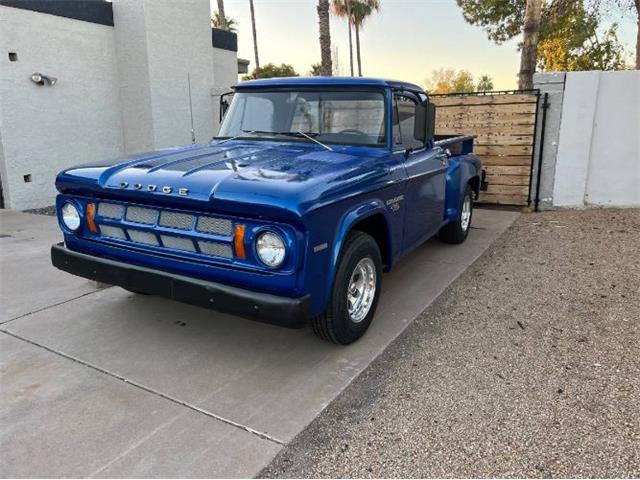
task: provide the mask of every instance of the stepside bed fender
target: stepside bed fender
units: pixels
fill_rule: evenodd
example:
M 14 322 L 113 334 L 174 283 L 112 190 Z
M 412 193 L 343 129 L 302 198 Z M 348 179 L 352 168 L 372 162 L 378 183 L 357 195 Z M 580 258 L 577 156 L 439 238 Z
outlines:
M 479 159 L 473 154 L 466 154 L 468 155 L 453 156 L 449 158 L 446 182 L 446 191 L 445 220 L 449 221 L 453 221 L 457 219 L 459 209 L 462 195 L 468 182 L 473 178 L 481 176 Z

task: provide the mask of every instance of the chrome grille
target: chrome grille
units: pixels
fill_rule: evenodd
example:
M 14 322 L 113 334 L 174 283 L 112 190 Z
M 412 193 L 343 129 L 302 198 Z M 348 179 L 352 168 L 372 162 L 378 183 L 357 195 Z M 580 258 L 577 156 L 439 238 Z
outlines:
M 132 241 L 149 245 L 158 246 L 159 244 L 158 240 L 155 234 L 138 230 L 127 229 L 127 232 Z
M 193 241 L 187 238 L 165 235 L 161 235 L 162 242 L 165 247 L 180 250 L 194 252 L 196 251 L 194 246 Z
M 122 228 L 104 225 L 100 225 L 100 232 L 103 236 L 125 240 L 127 239 L 125 232 Z
M 129 206 L 127 209 L 126 218 L 128 221 L 150 225 L 155 224 L 158 213 L 157 210 L 145 208 Z
M 225 219 L 202 216 L 198 218 L 196 229 L 198 232 L 205 233 L 210 233 L 219 235 L 223 235 L 227 236 L 231 234 L 231 221 Z
M 199 241 L 198 245 L 202 253 L 208 255 L 220 257 L 225 258 L 232 258 L 232 250 L 229 245 L 217 242 L 211 242 Z
M 162 211 L 160 215 L 160 219 L 159 224 L 162 226 L 186 230 L 191 230 L 193 224 L 193 220 L 194 216 L 189 214 L 179 213 L 167 211 Z
M 194 237 L 195 233 L 216 235 L 230 237 L 233 231 L 233 224 L 231 220 L 210 216 L 203 216 L 160 209 L 103 202 L 98 203 L 98 220 L 101 237 L 116 239 L 185 252 L 198 253 L 202 255 L 227 259 L 232 259 L 234 255 L 231 243 L 200 240 Z M 155 229 L 155 225 L 181 230 L 170 235 Z M 126 220 L 141 225 L 136 228 L 128 228 L 128 224 L 120 223 Z M 112 225 L 101 225 L 101 219 L 108 219 Z
M 98 215 L 105 218 L 115 219 L 118 220 L 122 218 L 124 213 L 124 205 L 106 203 L 100 202 L 98 205 Z

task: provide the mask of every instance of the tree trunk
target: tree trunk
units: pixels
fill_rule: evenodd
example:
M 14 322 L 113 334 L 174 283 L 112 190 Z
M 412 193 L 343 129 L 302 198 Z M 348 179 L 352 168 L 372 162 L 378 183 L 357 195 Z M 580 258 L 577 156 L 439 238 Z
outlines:
M 349 44 L 350 66 L 350 74 L 353 78 L 354 74 L 353 56 L 352 33 L 351 29 L 352 21 L 350 0 L 345 0 L 347 11 L 348 26 Z
M 360 48 L 359 29 L 359 24 L 356 22 L 354 22 L 355 29 L 356 43 L 357 62 L 358 70 L 358 76 L 362 77 L 361 58 Z
M 538 40 L 542 11 L 542 0 L 526 0 L 526 5 L 523 35 L 523 42 L 521 54 L 521 62 L 519 76 L 519 89 L 524 90 L 528 90 L 533 88 L 533 75 L 536 69 Z
M 635 5 L 637 16 L 637 28 L 636 49 L 636 62 L 635 68 L 640 70 L 640 0 L 635 0 Z
M 321 65 L 320 74 L 323 76 L 332 76 L 332 70 L 331 45 L 330 27 L 329 0 L 319 0 L 317 8 L 319 23 L 319 37 L 321 56 Z
M 223 30 L 227 30 L 227 21 L 225 12 L 224 7 L 224 0 L 217 0 L 218 12 L 220 19 L 222 23 L 221 27 Z
M 255 64 L 255 68 L 260 68 L 258 52 L 257 38 L 256 27 L 254 7 L 253 0 L 249 0 L 250 4 L 250 8 L 252 27 L 254 44 Z

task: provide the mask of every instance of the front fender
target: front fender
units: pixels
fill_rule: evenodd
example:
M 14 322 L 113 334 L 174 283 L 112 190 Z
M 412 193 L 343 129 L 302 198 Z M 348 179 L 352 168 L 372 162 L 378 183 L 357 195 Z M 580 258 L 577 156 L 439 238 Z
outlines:
M 387 224 L 387 240 L 390 253 L 393 251 L 389 225 L 391 221 L 388 210 L 381 199 L 372 199 L 352 207 L 344 213 L 339 222 L 332 244 L 332 248 L 326 286 L 326 291 L 330 292 L 333 286 L 333 282 L 337 269 L 341 251 L 348 236 L 354 225 L 363 220 L 376 214 L 382 214 Z

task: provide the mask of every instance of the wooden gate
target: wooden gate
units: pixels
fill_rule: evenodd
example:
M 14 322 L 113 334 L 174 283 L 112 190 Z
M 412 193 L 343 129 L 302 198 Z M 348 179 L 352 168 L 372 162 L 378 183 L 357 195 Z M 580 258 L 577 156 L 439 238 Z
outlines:
M 537 91 L 511 91 L 465 94 L 431 95 L 431 101 L 437 106 L 436 115 L 436 134 L 463 134 L 476 136 L 474 150 L 481 159 L 487 174 L 488 190 L 480 194 L 480 202 L 489 204 L 524 205 L 528 204 L 534 145 L 537 107 L 539 95 Z

